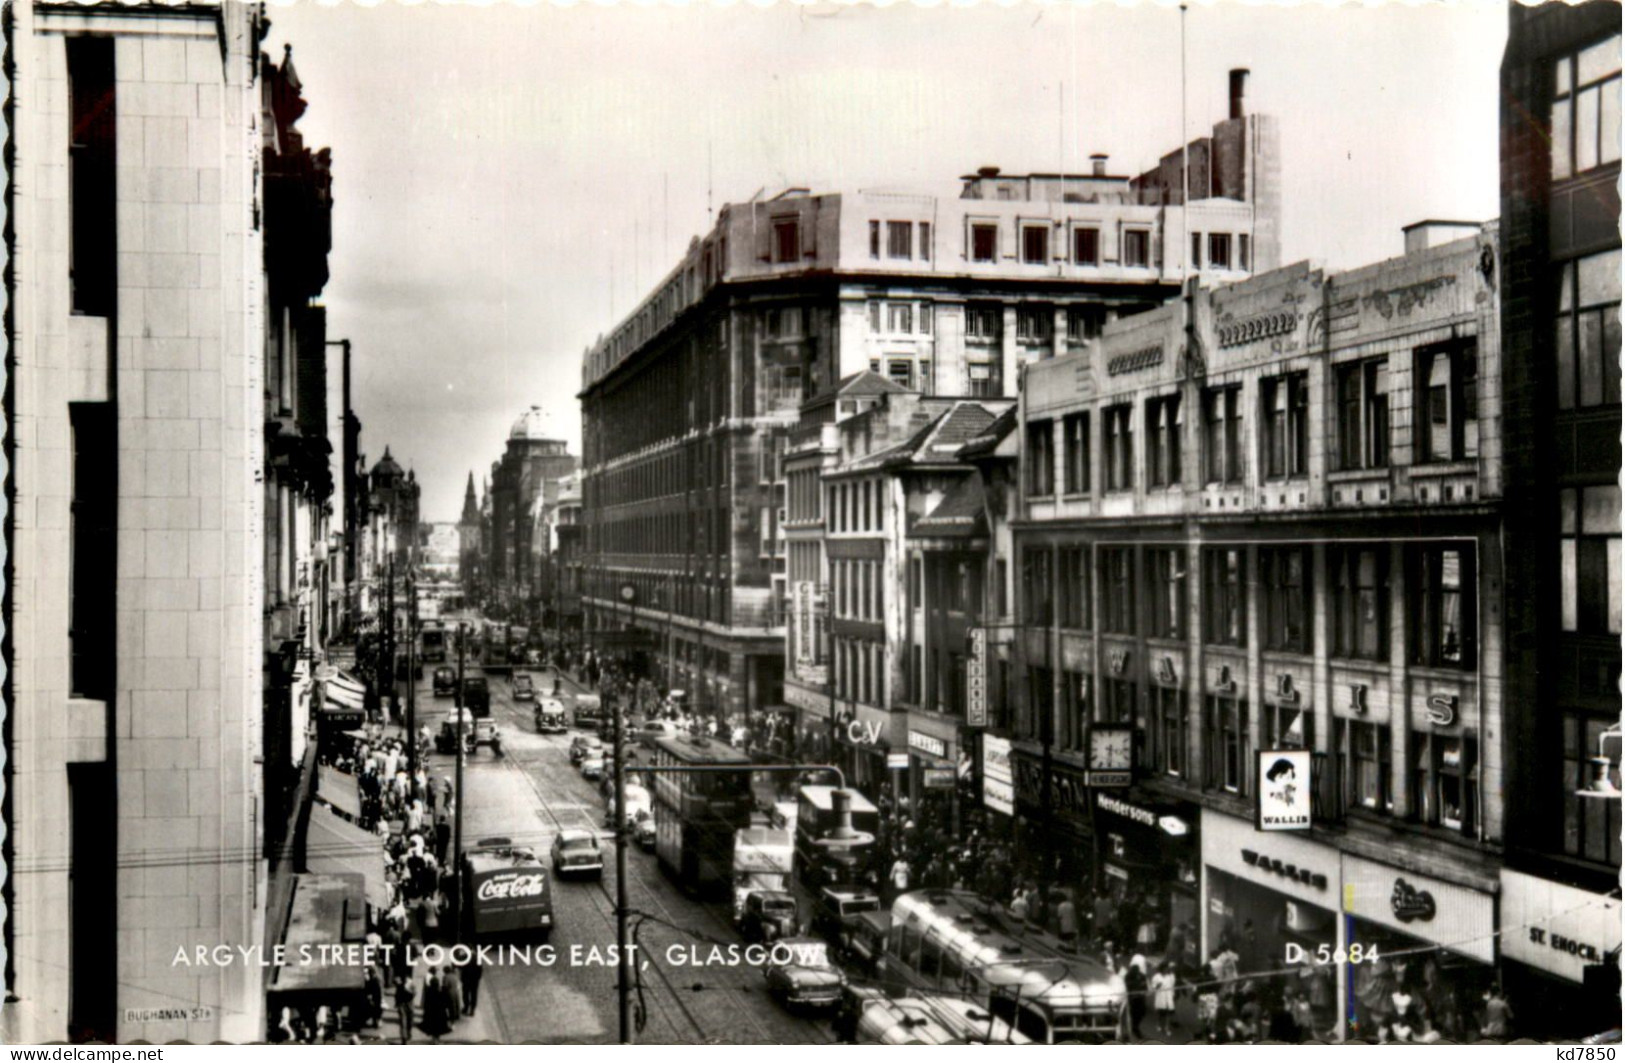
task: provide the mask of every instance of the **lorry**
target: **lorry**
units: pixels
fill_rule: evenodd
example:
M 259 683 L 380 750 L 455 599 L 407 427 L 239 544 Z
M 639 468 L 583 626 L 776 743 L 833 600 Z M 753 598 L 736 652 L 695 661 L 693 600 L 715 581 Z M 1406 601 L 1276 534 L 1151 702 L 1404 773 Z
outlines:
M 464 901 L 463 906 L 464 929 L 476 938 L 504 935 L 534 934 L 546 939 L 554 925 L 550 871 L 529 847 L 516 846 L 508 838 L 482 839 L 463 856 Z
M 764 827 L 747 827 L 736 831 L 734 840 L 732 878 L 733 917 L 737 925 L 744 916 L 746 900 L 752 893 L 760 891 L 789 891 L 795 856 L 795 846 L 791 832 Z

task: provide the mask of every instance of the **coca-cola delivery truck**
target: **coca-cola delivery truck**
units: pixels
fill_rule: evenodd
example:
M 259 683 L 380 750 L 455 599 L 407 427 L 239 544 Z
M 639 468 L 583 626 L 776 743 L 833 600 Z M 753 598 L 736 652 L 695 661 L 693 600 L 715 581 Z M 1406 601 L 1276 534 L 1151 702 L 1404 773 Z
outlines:
M 546 939 L 553 926 L 553 910 L 551 892 L 551 873 L 531 849 L 514 845 L 506 838 L 484 839 L 464 854 L 464 928 L 475 937 L 534 935 Z

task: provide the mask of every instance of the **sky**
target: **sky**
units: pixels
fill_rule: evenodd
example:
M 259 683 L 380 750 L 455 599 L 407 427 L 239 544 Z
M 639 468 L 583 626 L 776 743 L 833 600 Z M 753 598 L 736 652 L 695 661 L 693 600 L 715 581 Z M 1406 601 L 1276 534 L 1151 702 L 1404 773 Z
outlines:
M 369 466 L 385 449 L 418 474 L 425 520 L 456 520 L 470 470 L 479 484 L 500 455 L 513 421 L 534 404 L 578 454 L 581 353 L 655 285 L 720 205 L 783 189 L 908 188 L 957 195 L 957 177 L 987 164 L 1012 172 L 1086 172 L 1092 152 L 1109 153 L 1111 173 L 1139 173 L 1181 142 L 1180 12 L 1170 5 L 981 4 L 976 6 L 730 5 L 317 4 L 272 5 L 265 50 L 278 60 L 288 44 L 310 108 L 298 124 L 308 146 L 332 148 L 335 202 L 330 280 L 324 292 L 330 338 L 353 341 L 356 407 Z M 1248 111 L 1276 115 L 1281 131 L 1284 264 L 1309 259 L 1336 271 L 1399 255 L 1402 226 L 1426 218 L 1486 220 L 1498 212 L 1497 99 L 1507 17 L 1502 3 L 1277 6 L 1195 3 L 1185 17 L 1186 127 L 1193 138 L 1226 116 L 1229 68 L 1249 67 Z

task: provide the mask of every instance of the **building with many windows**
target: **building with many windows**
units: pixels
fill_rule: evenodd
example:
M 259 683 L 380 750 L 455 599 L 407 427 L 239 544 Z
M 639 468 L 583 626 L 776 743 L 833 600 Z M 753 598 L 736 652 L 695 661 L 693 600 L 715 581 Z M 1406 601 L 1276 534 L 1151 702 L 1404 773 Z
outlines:
M 552 436 L 547 416 L 540 407 L 530 407 L 513 425 L 502 457 L 492 465 L 489 524 L 483 529 L 481 541 L 489 556 L 482 601 L 493 613 L 517 621 L 540 619 L 543 570 L 537 560 L 548 547 L 545 536 L 538 542 L 539 521 L 556 503 L 560 480 L 577 471 L 578 459 L 567 451 L 566 441 Z
M 630 648 L 690 668 L 718 711 L 732 715 L 782 702 L 787 570 L 781 513 L 786 507 L 782 455 L 801 406 L 865 370 L 926 396 L 993 398 L 1014 395 L 1020 366 L 1083 350 L 1111 320 L 1157 304 L 1192 270 L 1217 282 L 1276 266 L 1279 255 L 1279 138 L 1272 118 L 1245 114 L 1245 70 L 1232 75 L 1229 118 L 1138 177 L 1110 175 L 1103 155 L 1088 174 L 1007 175 L 990 166 L 964 178 L 959 198 L 870 190 L 813 193 L 799 188 L 721 208 L 717 223 L 629 316 L 585 353 L 583 365 L 583 506 L 588 552 L 600 571 L 587 607 L 597 629 L 629 627 L 642 635 L 615 635 Z
M 1618 893 L 1621 860 L 1620 743 L 1621 608 L 1620 525 L 1620 5 L 1593 1 L 1578 5 L 1511 5 L 1509 38 L 1501 69 L 1502 298 L 1507 580 L 1506 646 L 1507 854 L 1501 897 L 1502 922 L 1528 924 L 1502 938 L 1508 986 L 1522 998 L 1523 1030 L 1532 1036 L 1567 1035 L 1618 1025 Z M 1574 1028 L 1577 1010 L 1589 1017 L 1591 1029 Z

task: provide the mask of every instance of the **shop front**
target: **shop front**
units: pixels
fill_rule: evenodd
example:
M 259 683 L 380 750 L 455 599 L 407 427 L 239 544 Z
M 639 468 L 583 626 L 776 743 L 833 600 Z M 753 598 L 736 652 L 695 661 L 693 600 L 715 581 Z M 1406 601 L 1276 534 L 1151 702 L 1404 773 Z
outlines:
M 1361 961 L 1348 963 L 1345 1003 L 1348 1037 L 1375 1038 L 1383 1024 L 1401 1024 L 1418 1040 L 1431 1028 L 1447 1041 L 1476 1038 L 1483 995 L 1495 981 L 1496 907 L 1491 885 L 1479 890 L 1346 853 L 1342 857 L 1342 894 L 1347 954 L 1352 962 L 1357 946 Z
M 846 773 L 848 783 L 879 804 L 881 795 L 893 784 L 892 772 L 888 771 L 888 754 L 891 749 L 891 715 L 875 707 L 846 701 L 838 701 L 834 731 L 836 762 Z
M 1014 794 L 1016 851 L 1028 859 L 1028 873 L 1048 885 L 1080 886 L 1090 882 L 1094 872 L 1090 858 L 1093 850 L 1087 790 L 1082 772 L 1052 761 L 1048 794 L 1044 782 L 1044 763 L 1041 756 L 1022 749 L 1012 749 L 1009 758 Z
M 1500 926 L 1503 981 L 1514 1016 L 1512 1035 L 1543 1040 L 1571 1040 L 1620 1027 L 1620 1009 L 1618 964 L 1621 945 L 1620 900 L 1504 868 L 1501 874 Z
M 959 747 L 957 721 L 950 718 L 935 718 L 923 713 L 909 712 L 906 721 L 906 737 L 909 765 L 907 790 L 915 809 L 949 829 L 954 827 L 958 781 Z
M 1202 963 L 1221 948 L 1236 952 L 1238 972 L 1281 971 L 1279 988 L 1295 987 L 1310 999 L 1318 1034 L 1341 1029 L 1338 953 L 1344 948 L 1343 925 L 1337 914 L 1341 870 L 1340 851 L 1296 833 L 1257 831 L 1252 821 L 1206 809 L 1202 811 L 1200 832 L 1205 896 L 1200 934 Z
M 833 753 L 830 720 L 831 705 L 828 693 L 820 687 L 809 685 L 787 677 L 783 695 L 787 707 L 793 711 L 793 727 L 798 760 L 805 762 L 832 762 Z
M 1097 844 L 1096 887 L 1134 912 L 1133 926 L 1121 925 L 1118 936 L 1132 935 L 1136 950 L 1163 952 L 1175 927 L 1185 927 L 1187 938 L 1197 929 L 1199 905 L 1200 809 L 1184 802 L 1153 800 L 1131 791 L 1093 790 L 1093 812 Z M 1087 794 L 1082 785 L 1082 773 L 1076 773 L 1080 792 Z

